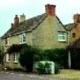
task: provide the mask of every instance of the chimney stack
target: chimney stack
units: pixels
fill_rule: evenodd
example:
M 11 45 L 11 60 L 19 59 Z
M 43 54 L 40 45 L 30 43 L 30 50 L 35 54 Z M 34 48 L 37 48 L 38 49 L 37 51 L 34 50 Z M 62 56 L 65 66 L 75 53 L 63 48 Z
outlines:
M 24 15 L 20 15 L 20 22 L 22 22 L 26 20 L 26 16 L 23 14 Z
M 73 19 L 74 19 L 74 23 L 77 23 L 75 24 L 80 23 L 80 14 L 74 14 Z
M 19 20 L 18 15 L 15 15 L 14 22 L 14 24 L 19 24 Z
M 47 14 L 51 16 L 55 16 L 55 13 L 56 5 L 52 5 L 48 4 L 46 5 L 45 6 L 45 10 Z

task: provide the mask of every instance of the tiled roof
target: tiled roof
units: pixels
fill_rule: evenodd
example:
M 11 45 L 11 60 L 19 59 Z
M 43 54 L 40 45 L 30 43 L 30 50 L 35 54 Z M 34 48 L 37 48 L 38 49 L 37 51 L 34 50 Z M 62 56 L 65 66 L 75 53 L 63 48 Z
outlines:
M 65 30 L 66 30 L 65 26 L 64 26 L 58 17 L 57 15 L 56 17 L 61 25 L 62 25 Z
M 77 24 L 73 23 L 71 23 L 66 25 L 65 24 L 65 29 L 68 31 L 72 30 Z
M 43 20 L 48 16 L 45 12 L 44 14 L 39 15 L 35 17 L 28 19 L 25 21 L 15 25 L 12 25 L 14 26 L 10 28 L 2 37 L 3 38 L 4 38 L 18 34 L 20 34 L 22 32 L 30 32 L 38 27 L 39 24 L 43 22 Z M 64 26 L 58 17 L 56 16 L 57 19 L 61 25 L 65 28 Z
M 15 25 L 12 25 L 14 26 L 10 28 L 2 37 L 2 38 L 6 38 L 6 37 L 18 34 L 21 32 L 27 32 L 31 31 L 37 27 L 47 16 L 47 14 L 43 13 L 45 14 L 39 15 L 37 16 L 26 20 L 26 21 L 20 23 Z

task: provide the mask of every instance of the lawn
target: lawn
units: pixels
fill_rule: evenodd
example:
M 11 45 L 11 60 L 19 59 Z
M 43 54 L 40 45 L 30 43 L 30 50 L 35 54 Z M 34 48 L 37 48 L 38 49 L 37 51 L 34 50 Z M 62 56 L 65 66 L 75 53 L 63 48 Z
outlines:
M 73 70 L 63 69 L 65 70 L 60 70 L 60 73 L 55 75 L 51 75 L 52 78 L 68 78 L 72 80 L 72 79 L 75 80 L 80 80 L 80 70 Z

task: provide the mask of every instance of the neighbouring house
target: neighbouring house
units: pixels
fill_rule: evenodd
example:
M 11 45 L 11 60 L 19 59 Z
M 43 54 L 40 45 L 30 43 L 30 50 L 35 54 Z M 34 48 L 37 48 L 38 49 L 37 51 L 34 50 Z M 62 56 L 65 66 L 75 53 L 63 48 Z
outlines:
M 66 26 L 67 31 L 69 31 L 70 41 L 69 48 L 72 49 L 80 49 L 80 45 L 79 47 L 80 41 L 80 14 L 74 14 L 73 19 L 74 19 L 74 23 L 68 24 Z
M 65 26 L 68 32 L 69 36 L 69 43 L 72 44 L 73 43 L 80 38 L 80 14 L 74 14 L 73 18 L 74 22 L 66 25 Z
M 20 16 L 20 19 L 17 14 L 14 19 L 14 23 L 11 24 L 11 28 L 2 36 L 2 46 L 4 47 L 5 57 L 5 66 L 9 66 L 14 68 L 15 67 L 20 67 L 20 64 L 18 62 L 18 58 L 19 54 L 15 53 L 16 54 L 11 54 L 7 53 L 7 49 L 13 44 L 21 44 L 25 43 L 29 45 L 38 47 L 42 49 L 47 49 L 62 48 L 66 47 L 67 43 L 67 33 L 65 27 L 60 20 L 56 15 L 56 7 L 57 6 L 48 4 L 46 5 L 45 6 L 45 13 L 42 14 L 26 20 L 26 18 L 24 14 Z

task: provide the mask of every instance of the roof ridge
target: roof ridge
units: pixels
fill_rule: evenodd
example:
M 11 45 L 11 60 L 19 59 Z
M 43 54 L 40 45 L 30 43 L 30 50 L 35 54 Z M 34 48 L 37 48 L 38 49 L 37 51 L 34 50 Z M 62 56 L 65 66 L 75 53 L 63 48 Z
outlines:
M 48 14 L 44 13 L 40 15 L 38 15 L 36 16 L 28 19 L 24 21 L 19 23 L 20 24 L 15 25 L 8 30 L 2 37 L 4 38 L 5 37 L 11 36 L 15 34 L 19 34 L 19 32 L 24 31 L 24 32 L 29 32 L 37 28 L 37 26 L 48 16 L 46 15 Z M 14 28 L 14 29 L 13 30 L 13 28 Z M 26 30 L 27 31 L 25 31 L 25 30 Z
M 66 30 L 65 26 L 63 24 L 60 19 L 59 19 L 57 15 L 56 16 L 57 20 L 58 18 L 59 23 L 61 23 L 61 24 L 65 30 Z

